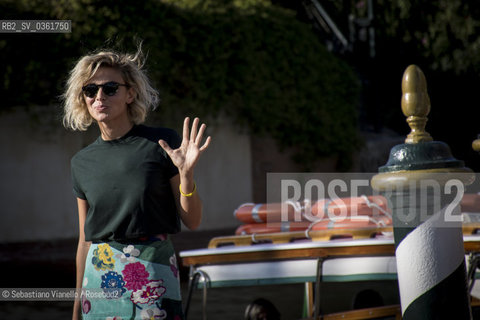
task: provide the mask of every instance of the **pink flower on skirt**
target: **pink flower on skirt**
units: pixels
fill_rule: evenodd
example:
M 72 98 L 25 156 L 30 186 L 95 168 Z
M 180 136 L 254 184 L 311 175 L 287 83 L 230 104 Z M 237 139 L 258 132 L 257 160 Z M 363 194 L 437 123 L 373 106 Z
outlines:
M 88 314 L 88 313 L 91 309 L 91 305 L 90 301 L 86 299 L 86 298 L 82 293 L 81 303 L 82 307 L 82 311 L 84 314 Z
M 171 256 L 169 260 L 170 264 L 170 268 L 173 273 L 175 277 L 178 277 L 178 273 L 177 262 L 175 254 L 172 256 Z
M 129 290 L 138 290 L 140 289 L 149 282 L 148 278 L 150 274 L 146 270 L 144 265 L 140 262 L 132 263 L 126 265 L 123 271 L 122 271 L 125 282 L 126 282 L 125 287 Z
M 164 295 L 166 291 L 166 287 L 162 286 L 163 282 L 162 280 L 153 280 L 150 282 L 140 290 L 137 290 L 133 292 L 130 299 L 135 304 L 148 304 L 150 305 L 154 303 Z

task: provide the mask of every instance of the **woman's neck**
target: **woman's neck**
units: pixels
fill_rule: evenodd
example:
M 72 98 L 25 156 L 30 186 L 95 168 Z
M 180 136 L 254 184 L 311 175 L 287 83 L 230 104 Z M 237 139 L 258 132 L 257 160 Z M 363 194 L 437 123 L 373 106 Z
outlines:
M 100 130 L 102 139 L 105 141 L 113 140 L 121 138 L 131 130 L 134 124 L 130 121 L 126 122 L 120 123 L 122 124 L 117 123 L 113 126 L 108 124 L 104 122 L 100 122 L 98 123 Z

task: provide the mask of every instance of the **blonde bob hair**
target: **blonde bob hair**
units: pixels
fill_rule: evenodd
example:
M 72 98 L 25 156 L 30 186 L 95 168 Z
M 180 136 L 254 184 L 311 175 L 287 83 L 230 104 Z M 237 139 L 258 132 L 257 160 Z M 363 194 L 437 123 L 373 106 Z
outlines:
M 144 122 L 148 111 L 155 108 L 159 100 L 158 95 L 158 91 L 153 88 L 143 68 L 144 62 L 141 46 L 135 55 L 119 53 L 114 51 L 102 51 L 84 56 L 80 58 L 70 73 L 67 81 L 66 90 L 63 95 L 64 107 L 63 123 L 65 127 L 75 130 L 85 131 L 95 121 L 90 115 L 83 96 L 82 88 L 94 75 L 100 67 L 109 67 L 114 68 L 120 71 L 126 84 L 134 90 L 135 96 L 133 102 L 128 105 L 128 112 L 130 120 L 137 125 Z

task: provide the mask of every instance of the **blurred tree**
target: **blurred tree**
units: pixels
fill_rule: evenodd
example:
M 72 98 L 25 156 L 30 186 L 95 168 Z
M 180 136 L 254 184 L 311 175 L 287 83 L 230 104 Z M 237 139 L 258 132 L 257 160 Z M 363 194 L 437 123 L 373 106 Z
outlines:
M 440 0 L 436 1 L 414 0 L 373 0 L 376 53 L 375 59 L 364 59 L 357 51 L 346 57 L 357 69 L 361 75 L 364 98 L 362 110 L 366 111 L 368 124 L 379 130 L 384 126 L 394 129 L 403 135 L 409 131 L 400 109 L 401 83 L 402 74 L 407 66 L 413 63 L 419 65 L 426 75 L 432 107 L 427 129 L 436 140 L 445 141 L 450 145 L 455 156 L 466 161 L 468 166 L 475 170 L 480 170 L 479 156 L 471 150 L 471 142 L 480 131 L 477 119 L 469 114 L 476 107 L 478 98 L 476 94 L 480 81 L 480 8 L 480 0 Z M 349 14 L 361 15 L 360 11 L 365 9 L 368 0 L 324 0 L 322 4 L 328 3 L 329 13 L 347 35 L 346 22 Z
M 400 57 L 404 56 L 408 57 L 423 58 L 422 62 L 426 62 L 431 70 L 448 71 L 453 71 L 458 74 L 473 71 L 478 73 L 480 66 L 480 55 L 477 54 L 480 47 L 480 2 L 475 0 L 442 0 L 436 1 L 414 0 L 373 0 L 375 34 L 377 50 L 381 56 Z M 329 8 L 329 13 L 341 28 L 346 35 L 349 31 L 347 22 L 349 13 L 357 17 L 364 15 L 367 8 L 367 0 L 325 0 L 323 5 Z
M 377 32 L 380 38 L 380 42 L 385 43 L 384 39 L 390 39 L 399 38 L 407 50 L 411 50 L 410 54 L 421 55 L 433 70 L 448 71 L 453 71 L 458 74 L 473 71 L 478 73 L 480 66 L 480 57 L 477 52 L 480 47 L 480 2 L 473 0 L 450 0 L 430 1 L 408 0 L 378 0 L 376 11 L 382 13 L 377 22 Z

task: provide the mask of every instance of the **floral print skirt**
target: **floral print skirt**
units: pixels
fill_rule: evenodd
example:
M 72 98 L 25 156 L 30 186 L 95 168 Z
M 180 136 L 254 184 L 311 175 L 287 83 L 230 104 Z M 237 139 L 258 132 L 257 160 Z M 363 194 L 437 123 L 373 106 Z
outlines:
M 163 319 L 181 320 L 183 317 L 179 277 L 175 253 L 170 239 L 160 240 L 155 238 L 146 241 L 124 242 L 113 241 L 101 243 L 92 243 L 86 261 L 82 290 L 82 309 L 83 319 L 94 320 Z

